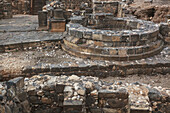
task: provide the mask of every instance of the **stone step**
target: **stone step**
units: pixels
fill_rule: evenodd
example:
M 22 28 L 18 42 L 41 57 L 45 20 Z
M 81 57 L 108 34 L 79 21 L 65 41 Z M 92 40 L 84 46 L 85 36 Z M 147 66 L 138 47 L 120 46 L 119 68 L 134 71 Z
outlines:
M 127 47 L 136 46 L 140 46 L 148 44 L 157 40 L 157 37 L 154 38 L 149 40 L 150 39 L 141 41 L 137 40 L 139 41 L 129 42 L 125 41 L 121 42 L 122 41 L 103 41 L 99 40 L 85 39 L 75 37 L 71 36 L 67 36 L 69 37 L 65 38 L 65 40 L 72 42 L 79 45 L 80 44 L 91 44 L 91 42 L 94 46 L 109 47 Z
M 140 59 L 152 56 L 160 52 L 161 51 L 162 51 L 164 43 L 162 42 L 160 46 L 151 51 L 140 54 L 126 55 L 125 55 L 122 50 L 123 55 L 114 55 L 102 54 L 98 54 L 85 52 L 79 51 L 73 48 L 71 48 L 67 46 L 64 44 L 62 45 L 62 49 L 69 53 L 69 54 L 74 55 L 78 57 L 93 59 L 100 60 L 111 60 L 126 61 L 131 60 Z
M 78 51 L 90 53 L 95 54 L 113 55 L 120 55 L 118 56 L 122 57 L 130 55 L 145 54 L 146 52 L 153 51 L 161 46 L 163 42 L 160 40 L 155 41 L 157 42 L 153 42 L 149 45 L 140 46 L 126 47 L 106 47 L 94 46 L 93 44 L 89 45 L 85 44 L 80 44 L 78 45 L 73 42 L 73 43 L 66 40 L 64 40 L 65 45 L 67 45 L 67 47 L 74 49 Z

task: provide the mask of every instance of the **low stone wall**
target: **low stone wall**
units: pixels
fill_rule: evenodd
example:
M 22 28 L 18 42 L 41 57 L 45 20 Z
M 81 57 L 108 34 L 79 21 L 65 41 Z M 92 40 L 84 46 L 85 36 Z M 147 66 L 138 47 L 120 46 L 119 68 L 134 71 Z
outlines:
M 75 75 L 67 76 L 63 75 L 59 76 L 37 75 L 30 78 L 25 78 L 19 77 L 0 84 L 1 97 L 0 102 L 1 105 L 0 110 L 3 113 L 48 113 L 73 113 L 71 112 L 78 113 L 112 113 L 116 112 L 127 113 L 147 113 L 160 111 L 163 112 L 168 113 L 170 102 L 169 97 L 170 99 L 170 89 L 153 87 L 143 84 L 139 83 L 127 84 L 123 84 L 117 81 L 112 83 L 108 83 L 100 80 L 96 77 L 87 76 L 89 77 L 83 76 L 79 77 Z
M 99 65 L 92 65 L 94 64 L 89 65 L 80 63 L 75 65 L 76 64 L 72 63 L 68 65 L 67 62 L 62 64 L 50 65 L 40 65 L 24 67 L 24 68 L 21 72 L 21 73 L 12 74 L 4 73 L 3 67 L 2 69 L 1 67 L 0 74 L 0 80 L 2 81 L 9 80 L 13 78 L 21 76 L 26 77 L 31 77 L 36 74 L 41 74 L 46 73 L 54 75 L 59 75 L 64 74 L 66 75 L 75 74 L 79 76 L 85 75 L 86 76 L 95 76 L 101 78 L 110 77 L 110 76 L 114 77 L 132 75 L 136 74 L 141 75 L 149 75 L 162 74 L 164 75 L 170 73 L 170 64 L 162 59 L 162 64 L 161 62 L 157 63 L 157 61 L 148 63 L 126 63 L 120 64 L 122 63 L 117 63 L 113 65 L 105 64 L 106 63 Z
M 94 1 L 93 4 L 93 8 L 95 13 L 111 13 L 116 17 L 118 12 L 119 4 L 119 2 L 109 1 Z
M 60 48 L 62 39 L 53 39 L 51 40 L 38 41 L 28 42 L 23 43 L 25 42 L 11 44 L 8 44 L 0 45 L 0 53 L 9 52 L 25 51 L 29 50 L 44 49 L 54 49 L 58 48 L 56 49 Z

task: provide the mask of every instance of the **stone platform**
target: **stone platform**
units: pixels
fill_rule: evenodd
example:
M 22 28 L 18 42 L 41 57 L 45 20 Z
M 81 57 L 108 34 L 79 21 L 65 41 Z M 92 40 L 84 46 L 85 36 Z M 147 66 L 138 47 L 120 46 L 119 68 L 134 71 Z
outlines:
M 169 58 L 170 54 L 169 52 L 170 48 L 169 46 L 165 46 L 165 47 L 161 53 L 152 57 L 144 58 L 146 59 L 135 60 L 131 61 L 127 59 L 127 61 L 120 61 L 118 58 L 118 61 L 107 61 L 84 59 L 72 56 L 63 51 L 60 47 L 63 43 L 63 38 L 67 35 L 59 33 L 50 33 L 46 31 L 34 31 L 35 26 L 39 25 L 36 22 L 37 16 L 17 15 L 12 19 L 2 20 L 0 29 L 3 29 L 0 36 L 1 41 L 0 42 L 1 53 L 0 56 L 1 61 L 0 66 L 0 70 L 1 80 L 8 80 L 15 77 L 19 76 L 30 77 L 35 74 L 46 73 L 58 75 L 62 74 L 66 74 L 89 75 L 101 77 L 116 76 L 121 76 L 137 74 L 147 74 L 151 75 L 157 73 L 165 74 L 170 72 L 169 67 L 170 62 Z M 17 28 L 19 21 L 23 22 L 19 28 Z M 29 21 L 32 24 L 29 27 Z M 64 41 L 68 40 L 70 38 L 68 37 Z M 107 42 L 106 40 L 106 44 L 110 44 Z M 100 43 L 95 42 L 96 44 Z M 10 27 L 7 26 L 10 25 Z
M 0 32 L 15 32 L 20 31 L 18 32 L 31 31 L 36 31 L 38 26 L 38 16 L 24 15 L 14 15 L 12 19 L 2 19 L 0 22 Z
M 158 54 L 162 51 L 164 43 L 160 38 L 158 35 L 159 35 L 159 25 L 155 24 L 152 22 L 135 19 L 129 18 L 115 18 L 109 15 L 109 16 L 106 15 L 102 13 L 103 15 L 99 14 L 91 15 L 88 18 L 84 19 L 82 18 L 83 23 L 82 25 L 76 22 L 72 21 L 70 22 L 72 23 L 67 24 L 67 31 L 69 36 L 68 36 L 64 39 L 64 43 L 62 46 L 63 50 L 67 51 L 70 54 L 74 55 L 78 57 L 86 58 L 97 60 L 113 60 L 124 61 L 140 59 L 149 57 Z M 74 20 L 73 17 L 72 20 Z M 77 20 L 77 18 L 74 19 Z

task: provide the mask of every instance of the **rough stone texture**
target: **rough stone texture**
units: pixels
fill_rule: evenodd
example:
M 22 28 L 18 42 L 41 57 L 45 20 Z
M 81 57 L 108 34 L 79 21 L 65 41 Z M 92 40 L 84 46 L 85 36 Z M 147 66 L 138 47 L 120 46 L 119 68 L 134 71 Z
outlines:
M 152 86 L 136 82 L 132 84 L 124 84 L 115 81 L 110 83 L 99 80 L 97 77 L 72 75 L 70 76 L 63 75 L 59 76 L 44 75 L 36 75 L 30 78 L 25 78 L 20 77 L 6 82 L 1 83 L 0 86 L 1 97 L 0 99 L 1 105 L 0 109 L 2 113 L 10 113 L 11 111 L 14 113 L 40 113 L 38 112 L 47 113 L 45 112 L 51 113 L 55 112 L 60 113 L 68 113 L 72 112 L 79 113 L 111 113 L 116 112 L 127 113 L 129 110 L 129 113 L 146 113 L 158 111 L 168 113 L 169 102 L 170 94 L 169 89 L 166 88 L 156 87 L 153 88 Z M 79 93 L 79 90 L 85 91 L 85 93 Z M 59 87 L 62 87 L 62 89 L 58 90 Z M 10 82 L 10 87 L 8 86 Z M 14 89 L 21 89 L 17 90 Z
M 72 23 L 68 24 L 67 23 L 67 28 L 66 28 L 69 36 L 64 39 L 64 43 L 62 46 L 63 49 L 70 54 L 80 57 L 85 58 L 100 60 L 122 60 L 122 61 L 139 59 L 148 57 L 158 53 L 162 50 L 164 44 L 161 40 L 160 41 L 158 36 L 159 32 L 159 27 L 158 25 L 148 21 L 139 20 L 130 18 L 114 18 L 110 15 L 105 13 L 95 13 L 97 14 L 92 14 L 86 19 L 88 20 L 86 26 L 82 25 L 78 23 L 74 23 L 73 19 L 77 20 L 77 18 L 72 18 Z M 83 18 L 81 18 L 82 20 L 83 22 Z M 85 20 L 84 23 L 86 22 Z M 111 23 L 113 24 L 108 24 Z
M 137 7 L 136 9 L 132 7 L 130 11 L 130 12 L 134 13 L 134 15 L 138 18 L 151 21 L 158 23 L 161 22 L 165 22 L 166 20 L 166 15 L 169 15 L 170 13 L 170 9 L 169 5 L 162 5 L 158 4 L 160 5 L 145 5 L 148 7 Z
M 11 31 L 15 32 L 18 31 L 22 32 L 26 31 L 24 32 L 29 31 L 36 31 L 36 30 L 38 26 L 38 21 L 37 16 L 23 15 L 14 15 L 12 19 L 4 19 L 0 21 L 1 26 L 0 28 L 0 32 L 11 32 L 9 31 L 13 32 Z

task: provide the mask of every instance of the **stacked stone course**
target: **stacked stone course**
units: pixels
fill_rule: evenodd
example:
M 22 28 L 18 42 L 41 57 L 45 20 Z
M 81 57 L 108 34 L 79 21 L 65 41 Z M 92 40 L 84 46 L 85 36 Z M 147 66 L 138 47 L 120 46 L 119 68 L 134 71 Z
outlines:
M 108 83 L 100 80 L 96 77 L 87 76 L 82 76 L 80 77 L 75 75 L 67 76 L 63 75 L 59 76 L 37 75 L 30 78 L 19 77 L 0 84 L 1 97 L 0 104 L 1 105 L 0 110 L 3 113 L 48 113 L 73 113 L 71 112 L 78 113 L 112 113 L 116 112 L 125 113 L 133 113 L 140 112 L 138 113 L 163 112 L 168 113 L 169 106 L 170 90 L 165 88 L 154 88 L 148 85 L 143 84 L 139 83 L 127 84 L 123 84 L 122 82 L 118 82 Z
M 81 23 L 86 23 L 82 25 L 76 22 L 75 24 L 74 18 L 72 18 L 71 23 L 67 24 L 67 28 L 66 28 L 69 36 L 64 39 L 64 43 L 62 47 L 64 50 L 73 55 L 80 57 L 101 60 L 131 60 L 145 58 L 152 55 L 159 53 L 162 49 L 164 44 L 159 38 L 158 36 L 159 32 L 159 26 L 151 22 L 134 19 L 128 18 L 115 18 L 111 16 L 113 14 L 102 13 L 96 14 L 91 14 L 87 20 Z M 75 20 L 77 20 L 76 16 Z M 113 23 L 111 24 L 108 23 Z M 83 17 L 82 20 L 83 21 Z

